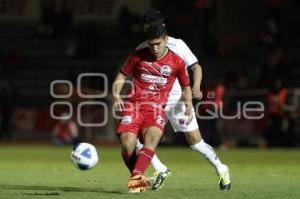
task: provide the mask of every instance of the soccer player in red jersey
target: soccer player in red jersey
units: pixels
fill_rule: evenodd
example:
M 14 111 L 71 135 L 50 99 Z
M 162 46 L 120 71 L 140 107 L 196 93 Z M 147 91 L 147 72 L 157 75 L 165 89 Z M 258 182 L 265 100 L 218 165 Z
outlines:
M 188 124 L 184 122 L 186 117 L 185 114 L 185 106 L 181 100 L 182 92 L 178 81 L 175 82 L 170 92 L 165 109 L 167 119 L 173 128 L 174 132 L 180 132 L 184 134 L 187 142 L 192 149 L 206 158 L 215 169 L 219 178 L 218 183 L 221 190 L 229 190 L 231 187 L 231 183 L 228 165 L 221 162 L 214 150 L 202 137 L 197 121 L 195 111 L 193 110 L 193 120 Z M 193 72 L 193 80 L 192 93 L 194 98 L 199 100 L 202 98 L 202 94 L 200 90 L 200 86 L 202 78 L 202 71 L 201 67 L 198 63 L 198 59 L 196 57 L 183 40 L 172 37 L 168 35 L 167 43 L 167 47 L 185 61 L 186 68 L 190 68 Z M 171 171 L 161 162 L 156 154 L 155 154 L 152 159 L 151 163 L 155 170 L 154 178 L 155 179 L 151 186 L 151 190 L 158 190 L 163 184 L 167 177 L 171 175 Z M 164 24 L 164 18 L 161 12 L 154 9 L 149 9 L 144 16 L 144 28 L 150 24 L 156 22 Z M 148 43 L 144 40 L 135 50 L 140 50 L 148 47 Z M 141 149 L 143 146 L 138 140 L 137 145 L 137 150 Z
M 128 184 L 129 192 L 140 192 L 146 190 L 147 186 L 147 182 L 146 178 L 143 174 L 149 165 L 154 154 L 154 152 L 163 134 L 165 119 L 164 107 L 167 101 L 168 95 L 177 77 L 183 90 L 183 98 L 186 105 L 186 113 L 189 123 L 192 119 L 192 98 L 191 89 L 189 85 L 189 80 L 184 61 L 173 52 L 168 49 L 166 45 L 167 41 L 167 32 L 164 25 L 160 23 L 153 23 L 148 26 L 145 31 L 148 44 L 148 48 L 137 51 L 130 57 L 121 69 L 115 80 L 113 92 L 114 102 L 114 107 L 121 111 L 121 120 L 117 129 L 117 133 L 119 137 L 122 148 L 122 157 L 131 174 Z M 120 92 L 124 84 L 126 77 L 132 75 L 134 84 L 127 98 L 124 102 L 120 96 Z M 144 146 L 136 155 L 135 150 L 137 138 L 141 138 L 144 142 Z

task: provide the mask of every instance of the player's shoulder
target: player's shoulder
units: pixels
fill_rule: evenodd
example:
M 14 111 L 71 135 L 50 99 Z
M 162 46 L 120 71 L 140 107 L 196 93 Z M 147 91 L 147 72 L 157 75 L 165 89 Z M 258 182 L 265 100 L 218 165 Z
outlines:
M 147 48 L 148 46 L 147 42 L 145 41 L 144 41 L 138 45 L 135 49 L 136 51 Z
M 183 40 L 179 38 L 175 38 L 170 36 L 168 36 L 168 43 L 167 41 L 168 45 L 175 47 L 187 46 L 186 45 L 186 44 Z
M 173 50 L 169 49 L 169 52 L 172 57 L 173 61 L 174 60 L 176 61 L 174 62 L 185 65 L 185 63 L 183 59 L 175 52 Z

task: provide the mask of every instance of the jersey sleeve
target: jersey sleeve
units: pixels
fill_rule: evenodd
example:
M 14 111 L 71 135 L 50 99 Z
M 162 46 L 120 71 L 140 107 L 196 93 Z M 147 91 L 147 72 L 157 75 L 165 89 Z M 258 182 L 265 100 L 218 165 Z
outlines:
M 136 61 L 136 57 L 134 53 L 133 55 L 129 56 L 125 62 L 120 70 L 120 72 L 126 76 L 130 75 L 132 72 L 135 66 Z
M 177 73 L 177 77 L 181 86 L 184 87 L 186 87 L 190 85 L 189 76 L 187 70 L 186 70 L 184 61 L 179 59 L 178 64 Z
M 195 55 L 194 55 L 190 49 L 183 40 L 179 39 L 178 42 L 178 47 L 181 51 L 181 55 L 182 55 L 181 57 L 184 61 L 186 65 L 186 67 L 188 67 L 193 65 L 198 62 L 198 60 Z

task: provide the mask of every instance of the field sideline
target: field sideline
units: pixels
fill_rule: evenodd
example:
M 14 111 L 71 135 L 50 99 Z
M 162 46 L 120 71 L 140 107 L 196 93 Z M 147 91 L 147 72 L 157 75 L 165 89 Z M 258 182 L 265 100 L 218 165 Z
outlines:
M 200 156 L 187 147 L 183 148 L 166 148 L 160 147 L 158 151 L 160 157 L 169 167 L 173 172 L 163 188 L 157 191 L 150 191 L 136 195 L 128 194 L 126 185 L 129 174 L 122 161 L 119 147 L 98 147 L 100 161 L 96 167 L 88 171 L 78 171 L 71 163 L 69 159 L 71 149 L 67 147 L 59 147 L 35 145 L 37 146 L 0 146 L 0 199 L 43 199 L 47 198 L 74 199 L 89 199 L 139 198 L 183 199 L 187 198 L 204 199 L 208 198 L 217 199 L 231 198 L 238 199 L 258 198 L 265 199 L 275 199 L 300 198 L 300 149 L 291 149 L 287 150 L 279 149 L 268 150 L 248 149 L 216 150 L 221 159 L 230 166 L 232 179 L 232 189 L 228 191 L 219 191 L 217 184 L 217 177 L 212 167 Z M 148 170 L 148 175 L 152 175 L 152 168 Z

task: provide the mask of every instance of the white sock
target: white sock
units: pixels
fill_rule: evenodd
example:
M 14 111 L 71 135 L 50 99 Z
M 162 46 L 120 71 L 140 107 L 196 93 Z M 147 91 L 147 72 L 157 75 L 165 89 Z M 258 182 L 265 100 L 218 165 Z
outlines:
M 167 167 L 160 161 L 156 154 L 154 154 L 153 159 L 152 157 L 151 163 L 154 168 L 156 172 L 165 172 L 167 171 Z
M 165 172 L 167 171 L 167 167 L 160 161 L 156 154 L 154 154 L 153 159 L 152 157 L 151 163 L 154 168 L 156 172 Z M 141 148 L 142 150 L 143 145 L 139 140 L 137 140 L 136 149 L 138 152 Z
M 222 171 L 223 173 L 223 165 L 217 156 L 214 150 L 211 146 L 204 142 L 203 138 L 199 143 L 190 146 L 192 149 L 202 154 L 215 168 L 217 173 L 220 174 Z

